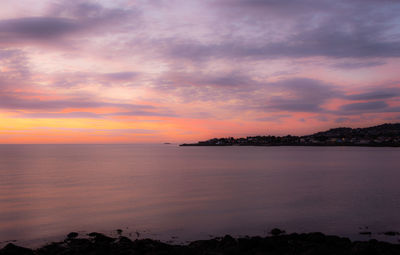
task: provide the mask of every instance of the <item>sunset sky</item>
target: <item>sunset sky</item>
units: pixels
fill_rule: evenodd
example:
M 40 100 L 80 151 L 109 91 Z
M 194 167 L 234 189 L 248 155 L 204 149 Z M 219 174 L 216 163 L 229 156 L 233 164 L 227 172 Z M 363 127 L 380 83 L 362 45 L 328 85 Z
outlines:
M 140 0 L 100 0 L 96 1 L 64 0 L 55 1 L 41 0 L 0 1 L 0 143 L 101 143 L 190 142 L 217 137 L 259 135 L 302 135 L 340 126 L 364 127 L 378 124 L 400 122 L 400 1 L 396 0 Z

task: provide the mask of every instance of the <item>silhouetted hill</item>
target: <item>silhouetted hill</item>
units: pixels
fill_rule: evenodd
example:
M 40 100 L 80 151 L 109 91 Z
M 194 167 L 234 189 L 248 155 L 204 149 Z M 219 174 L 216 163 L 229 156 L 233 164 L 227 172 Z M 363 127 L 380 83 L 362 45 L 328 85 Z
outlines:
M 346 127 L 334 128 L 327 131 L 320 132 L 304 136 L 251 136 L 244 138 L 235 138 L 231 137 L 227 138 L 214 138 L 206 141 L 202 141 L 194 144 L 183 144 L 180 146 L 229 146 L 233 145 L 248 146 L 382 146 L 380 147 L 387 146 L 396 147 L 400 146 L 400 123 L 388 124 L 385 124 L 364 128 L 350 128 Z
M 316 133 L 310 136 L 323 136 L 328 137 L 343 136 L 341 137 L 350 136 L 391 136 L 395 135 L 399 136 L 400 134 L 400 123 L 395 123 L 397 124 L 384 124 L 376 126 L 364 128 L 356 128 L 354 129 L 346 127 L 343 127 L 331 129 L 327 131 L 321 132 Z

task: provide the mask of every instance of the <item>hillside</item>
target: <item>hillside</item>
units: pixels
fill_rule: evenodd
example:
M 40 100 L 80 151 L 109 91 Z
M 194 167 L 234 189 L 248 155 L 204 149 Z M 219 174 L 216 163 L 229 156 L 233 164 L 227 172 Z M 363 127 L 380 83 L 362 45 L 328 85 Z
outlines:
M 331 129 L 327 131 L 319 132 L 310 135 L 302 136 L 294 136 L 290 135 L 284 136 L 249 136 L 245 138 L 235 138 L 231 137 L 227 138 L 214 138 L 206 141 L 202 141 L 192 144 L 183 144 L 180 146 L 230 146 L 234 145 L 245 146 L 363 146 L 396 147 L 400 146 L 400 123 L 395 123 L 393 124 L 385 124 L 364 128 L 354 128 L 343 127 Z

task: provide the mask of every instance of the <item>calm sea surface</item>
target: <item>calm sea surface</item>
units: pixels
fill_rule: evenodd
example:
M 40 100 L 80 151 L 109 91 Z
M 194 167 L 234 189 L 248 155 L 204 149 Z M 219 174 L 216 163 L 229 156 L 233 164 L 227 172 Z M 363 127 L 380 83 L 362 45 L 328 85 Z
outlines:
M 49 241 L 60 240 L 71 231 L 83 233 L 95 231 L 111 234 L 117 229 L 122 229 L 126 235 L 145 237 L 181 242 L 228 233 L 234 235 L 265 235 L 270 229 L 277 227 L 293 232 L 308 232 L 319 231 L 330 234 L 338 234 L 357 239 L 371 238 L 358 235 L 361 230 L 376 233 L 387 231 L 400 231 L 400 148 L 322 147 L 179 147 L 175 145 L 0 145 L 0 243 L 0 247 L 10 240 L 18 240 L 18 244 L 35 246 Z M 373 238 L 383 239 L 383 235 L 375 234 Z

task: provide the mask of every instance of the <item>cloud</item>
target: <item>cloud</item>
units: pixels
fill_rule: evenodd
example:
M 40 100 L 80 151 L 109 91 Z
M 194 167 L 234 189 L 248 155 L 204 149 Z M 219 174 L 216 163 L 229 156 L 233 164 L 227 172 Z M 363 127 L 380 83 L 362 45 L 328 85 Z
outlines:
M 61 131 L 80 132 L 93 134 L 94 133 L 99 134 L 97 133 L 102 133 L 114 135 L 123 134 L 155 134 L 161 132 L 157 130 L 141 129 L 134 129 L 136 128 L 128 129 L 130 128 L 124 129 L 106 129 L 86 128 L 62 128 L 64 127 L 56 128 L 40 127 L 38 128 L 33 128 L 36 130 L 40 130 L 57 131 L 55 132 Z
M 272 96 L 266 99 L 267 104 L 263 107 L 267 110 L 272 109 L 281 111 L 298 112 L 324 112 L 323 105 L 330 99 L 336 98 L 341 96 L 341 92 L 335 89 L 331 84 L 327 84 L 317 80 L 306 78 L 293 78 L 289 79 L 285 79 L 274 83 L 268 83 L 267 90 L 282 93 L 278 96 Z
M 7 93 L 7 95 L 0 95 L 0 109 L 25 110 L 60 110 L 70 108 L 88 108 L 111 107 L 129 109 L 153 109 L 154 107 L 150 105 L 140 105 L 108 102 L 100 101 L 90 97 L 75 97 L 57 100 L 46 100 L 35 98 L 23 96 L 19 95 L 19 93 Z
M 317 1 L 311 0 L 301 0 L 303 1 L 295 0 L 215 0 L 212 5 L 219 9 L 224 16 L 236 21 L 241 20 L 244 22 L 251 22 L 255 24 L 260 23 L 269 18 L 286 20 L 307 16 L 309 17 L 314 14 L 326 10 L 330 7 L 332 11 L 332 6 L 329 2 L 322 0 Z
M 4 109 L 15 110 L 12 112 L 19 117 L 28 118 L 49 118 L 53 119 L 62 118 L 104 118 L 124 116 L 140 116 L 144 117 L 148 116 L 167 117 L 177 117 L 179 116 L 172 111 L 162 107 L 156 107 L 148 105 L 123 104 L 83 100 L 82 101 L 74 100 L 42 101 L 44 100 L 16 100 L 15 98 L 12 100 L 8 100 L 0 96 L 0 109 Z M 120 108 L 131 111 L 120 111 L 105 113 L 98 113 L 87 111 L 65 112 L 58 112 L 68 108 L 95 108 L 98 107 L 116 107 Z M 20 110 L 27 111 L 36 111 L 34 112 L 20 112 Z
M 71 112 L 67 113 L 57 112 L 53 112 L 49 113 L 48 112 L 44 113 L 25 113 L 17 115 L 20 117 L 27 118 L 44 118 L 48 119 L 67 118 L 101 118 L 103 117 L 99 114 L 94 113 L 90 112 Z
M 282 114 L 280 115 L 276 115 L 268 116 L 254 119 L 256 120 L 254 121 L 267 122 L 279 122 L 284 118 L 289 118 L 293 116 L 291 115 L 286 114 Z
M 140 74 L 136 72 L 118 72 L 114 73 L 107 73 L 103 74 L 103 77 L 109 80 L 114 81 L 130 81 L 136 79 Z
M 128 19 L 138 22 L 140 16 L 138 10 L 133 8 L 129 9 L 107 8 L 97 3 L 81 1 L 61 1 L 56 4 L 52 4 L 47 13 L 37 16 L 31 16 L 0 20 L 0 45 L 6 46 L 27 45 L 53 45 L 66 47 L 74 41 L 78 40 L 85 37 L 104 35 L 111 32 L 116 32 L 127 31 L 124 22 Z M 130 31 L 133 28 L 129 27 Z
M 368 68 L 385 65 L 387 63 L 383 61 L 364 61 L 362 62 L 343 62 L 337 63 L 332 65 L 332 67 L 340 69 L 344 69 L 346 70 Z
M 143 129 L 93 129 L 94 132 L 104 132 L 112 134 L 156 134 L 161 132 L 157 130 Z
M 240 71 L 232 72 L 208 73 L 196 72 L 198 73 L 180 72 L 169 72 L 161 76 L 160 79 L 165 84 L 169 84 L 171 89 L 179 87 L 185 87 L 189 86 L 198 87 L 206 87 L 206 86 L 215 88 L 219 87 L 223 88 L 248 87 L 257 83 L 247 75 L 240 72 Z
M 351 100 L 376 100 L 387 99 L 391 98 L 400 97 L 400 88 L 381 88 L 372 91 L 356 94 L 354 94 L 346 95 L 345 98 Z
M 384 109 L 388 108 L 388 104 L 386 102 L 382 101 L 372 101 L 374 102 L 369 102 L 355 103 L 342 105 L 340 108 L 341 111 L 346 112 L 352 112 L 357 111 L 355 112 L 364 111 L 372 112 L 375 111 L 380 111 L 383 109 Z
M 318 115 L 313 118 L 319 121 L 324 122 L 330 121 L 328 120 L 330 119 L 326 116 L 322 115 Z
M 396 1 L 352 0 L 210 0 L 206 1 L 160 0 L 151 3 L 124 1 L 59 0 L 44 3 L 33 11 L 22 12 L 27 16 L 18 16 L 18 10 L 12 10 L 0 22 L 0 109 L 21 118 L 99 118 L 123 121 L 131 116 L 151 116 L 155 121 L 169 118 L 196 118 L 226 120 L 286 121 L 303 119 L 335 122 L 338 118 L 361 116 L 388 116 L 397 113 L 400 94 L 397 84 L 389 83 L 397 80 L 395 72 L 400 54 L 400 3 Z M 127 96 L 149 104 L 143 105 L 128 101 Z M 117 97 L 128 90 L 135 95 L 123 95 L 123 102 Z M 365 68 L 354 73 L 342 71 Z M 356 81 L 375 85 L 374 89 Z M 93 108 L 108 108 L 105 113 Z M 360 75 L 369 70 L 367 77 Z M 91 94 L 80 94 L 88 90 Z
M 221 0 L 212 2 L 218 13 L 218 28 L 211 32 L 215 35 L 215 40 L 197 40 L 189 35 L 185 37 L 172 37 L 154 40 L 151 44 L 155 45 L 169 57 L 197 61 L 212 61 L 219 58 L 254 60 L 286 58 L 326 57 L 331 58 L 385 58 L 400 57 L 400 40 L 398 20 L 399 3 L 391 2 L 377 2 L 363 3 L 359 1 L 284 0 L 280 1 L 274 0 Z M 382 61 L 371 61 L 367 64 L 355 63 L 339 63 L 336 68 L 346 67 L 357 68 L 381 65 Z
M 126 71 L 126 72 L 101 73 L 91 72 L 67 72 L 51 74 L 48 78 L 53 86 L 65 88 L 71 88 L 84 87 L 90 84 L 100 85 L 107 86 L 132 86 L 139 82 L 143 74 L 139 72 L 131 72 Z
M 54 3 L 49 6 L 48 11 L 46 15 L 55 16 L 68 17 L 77 19 L 83 21 L 88 25 L 104 25 L 105 23 L 114 24 L 115 22 L 119 22 L 129 17 L 136 16 L 140 14 L 137 8 L 112 8 L 106 7 L 98 2 L 83 0 L 69 1 L 65 0 Z
M 260 84 L 249 76 L 244 73 L 238 71 L 224 72 L 175 72 L 171 71 L 163 74 L 156 78 L 153 82 L 153 87 L 156 91 L 161 92 L 178 99 L 182 102 L 193 102 L 197 101 L 208 102 L 219 102 L 244 97 L 253 91 Z
M 178 116 L 174 113 L 169 111 L 161 110 L 163 109 L 158 109 L 155 111 L 146 111 L 140 110 L 124 112 L 117 112 L 106 114 L 103 115 L 107 116 L 150 116 L 169 117 L 176 117 Z
M 343 123 L 351 121 L 351 119 L 349 118 L 336 118 L 335 121 L 335 123 Z
M 29 118 L 38 118 L 57 119 L 62 118 L 60 119 L 75 118 L 88 118 L 92 119 L 101 118 L 115 117 L 122 116 L 140 116 L 144 117 L 149 116 L 149 117 L 153 116 L 162 117 L 177 117 L 176 113 L 159 108 L 155 108 L 154 111 L 142 110 L 129 111 L 121 112 L 101 113 L 87 112 L 40 112 L 22 113 L 18 111 L 16 113 L 18 117 Z M 147 107 L 130 105 L 130 108 L 145 108 Z M 47 108 L 39 108 L 38 110 L 47 110 Z M 29 108 L 29 110 L 36 110 L 33 108 Z M 27 108 L 23 110 L 28 110 Z
M 24 51 L 17 49 L 0 49 L 0 88 L 10 87 L 14 87 L 23 84 L 25 80 L 29 79 L 31 73 L 29 67 L 28 63 L 28 59 Z
M 336 32 L 331 28 L 338 25 L 332 22 L 314 29 L 301 31 L 282 40 L 277 42 L 267 42 L 261 45 L 258 43 L 249 43 L 232 40 L 228 40 L 217 44 L 205 44 L 194 41 L 173 41 L 164 48 L 169 57 L 200 61 L 222 58 L 233 59 L 238 58 L 259 60 L 264 59 L 291 58 L 321 57 L 338 58 L 387 58 L 400 57 L 400 39 L 392 41 L 388 41 L 378 38 L 371 38 L 369 29 L 357 32 L 336 29 Z M 351 67 L 367 67 L 359 64 L 358 66 L 354 65 Z M 375 65 L 381 64 L 375 62 L 370 64 Z M 377 28 L 369 28 L 372 30 Z
M 82 29 L 82 27 L 77 21 L 70 19 L 65 18 L 49 17 L 31 17 L 29 18 L 20 18 L 16 19 L 4 20 L 0 21 L 0 34 L 2 38 L 0 42 L 7 40 L 8 42 L 12 41 L 17 42 L 17 41 L 27 39 L 44 40 L 44 41 L 60 37 L 64 35 L 72 33 Z

